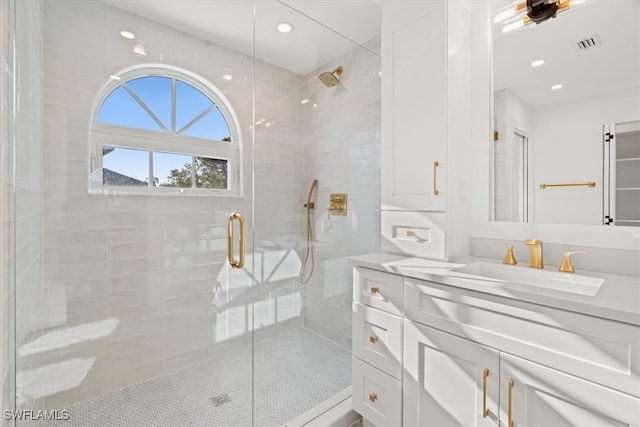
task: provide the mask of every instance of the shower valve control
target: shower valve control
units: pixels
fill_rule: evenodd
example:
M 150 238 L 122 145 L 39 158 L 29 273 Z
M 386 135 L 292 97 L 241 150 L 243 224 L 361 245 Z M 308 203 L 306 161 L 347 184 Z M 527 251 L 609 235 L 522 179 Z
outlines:
M 329 220 L 332 215 L 341 216 L 347 216 L 347 193 L 337 193 L 335 194 L 330 194 L 329 200 L 330 204 L 327 210 L 329 215 Z

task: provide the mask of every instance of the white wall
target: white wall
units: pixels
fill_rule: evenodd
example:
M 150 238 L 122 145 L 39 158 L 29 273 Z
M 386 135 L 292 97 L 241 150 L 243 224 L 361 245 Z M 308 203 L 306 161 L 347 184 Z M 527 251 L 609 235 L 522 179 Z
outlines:
M 2 245 L 0 249 L 0 276 L 2 300 L 0 324 L 1 335 L 0 346 L 0 362 L 2 374 L 1 400 L 3 410 L 15 407 L 39 409 L 31 399 L 15 401 L 14 372 L 18 375 L 41 368 L 43 359 L 40 354 L 25 358 L 14 359 L 15 344 L 19 347 L 40 333 L 42 326 L 43 298 L 41 257 L 42 249 L 42 161 L 40 125 L 41 121 L 41 83 L 42 11 L 40 2 L 25 2 L 3 1 L 0 10 L 2 72 L 0 127 L 1 134 L 0 201 L 2 208 L 0 215 Z M 2 425 L 11 424 L 3 416 Z M 13 93 L 18 94 L 14 100 Z
M 534 220 L 541 223 L 602 224 L 603 162 L 602 126 L 606 124 L 636 120 L 640 117 L 640 88 L 634 87 L 612 93 L 534 108 L 532 112 L 534 131 L 533 145 L 534 159 Z M 543 183 L 577 183 L 592 181 L 596 183 L 595 188 L 583 187 L 540 189 L 539 185 Z

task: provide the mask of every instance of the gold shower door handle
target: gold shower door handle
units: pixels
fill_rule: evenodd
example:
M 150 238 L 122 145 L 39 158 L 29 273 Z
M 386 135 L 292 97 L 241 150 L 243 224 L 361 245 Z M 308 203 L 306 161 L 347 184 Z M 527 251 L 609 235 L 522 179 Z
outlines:
M 228 259 L 232 268 L 239 269 L 243 267 L 245 262 L 245 220 L 242 214 L 238 212 L 234 212 L 229 215 L 228 222 Z M 239 245 L 239 260 L 234 260 L 234 231 L 233 222 L 238 219 L 240 236 L 238 237 Z
M 439 162 L 437 161 L 435 161 L 433 165 L 433 191 L 435 196 L 439 195 L 439 192 L 437 188 L 437 169 L 439 166 Z

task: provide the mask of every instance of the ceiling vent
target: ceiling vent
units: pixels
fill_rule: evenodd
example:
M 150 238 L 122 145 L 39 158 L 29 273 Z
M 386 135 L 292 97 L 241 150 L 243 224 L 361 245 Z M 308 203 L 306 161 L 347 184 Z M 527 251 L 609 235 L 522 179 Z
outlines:
M 577 41 L 573 43 L 574 47 L 577 51 L 583 51 L 588 50 L 596 46 L 601 45 L 601 41 L 598 35 L 596 34 Z

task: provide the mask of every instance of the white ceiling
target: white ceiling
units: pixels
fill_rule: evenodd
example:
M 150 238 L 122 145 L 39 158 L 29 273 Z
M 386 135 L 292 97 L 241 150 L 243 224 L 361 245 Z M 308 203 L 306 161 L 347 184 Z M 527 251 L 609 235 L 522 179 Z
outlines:
M 533 24 L 513 32 L 494 36 L 494 90 L 508 88 L 531 106 L 538 106 L 627 88 L 638 91 L 640 82 L 640 0 L 610 0 L 597 2 L 590 0 L 538 25 Z M 598 34 L 602 44 L 585 51 L 579 51 L 573 46 L 576 41 Z M 546 64 L 537 68 L 530 67 L 530 62 L 543 58 Z M 563 88 L 556 91 L 550 90 L 553 84 L 563 84 Z
M 305 74 L 322 66 L 355 47 L 355 43 L 362 44 L 380 33 L 381 19 L 381 6 L 379 0 L 349 0 L 340 2 L 332 0 L 261 0 L 257 1 L 229 0 L 202 1 L 198 0 L 164 1 L 154 0 L 103 0 L 109 4 L 196 36 L 250 55 L 253 51 L 254 5 L 255 9 L 255 57 L 300 74 Z M 276 25 L 283 21 L 293 23 L 294 31 L 286 35 L 276 31 Z
M 496 90 L 509 88 L 533 107 L 625 88 L 638 87 L 640 72 L 640 0 L 588 0 L 583 4 L 573 8 L 539 25 L 533 24 L 515 32 L 494 36 L 494 86 Z M 253 53 L 254 6 L 255 4 L 255 53 L 258 58 L 300 74 L 305 74 L 318 69 L 354 47 L 354 42 L 362 44 L 379 34 L 382 20 L 381 0 L 259 0 L 255 1 L 237 0 L 188 0 L 172 1 L 150 0 L 104 0 L 105 2 L 201 38 L 249 54 Z M 574 41 L 598 34 L 603 44 L 587 51 L 576 51 L 573 46 Z M 275 27 L 282 20 L 294 24 L 295 30 L 288 34 L 279 33 Z M 530 63 L 536 59 L 543 59 L 547 62 L 541 68 L 531 68 Z M 551 91 L 550 86 L 557 83 L 563 84 L 564 88 L 558 91 Z M 493 5 L 501 6 L 512 0 L 493 0 Z

